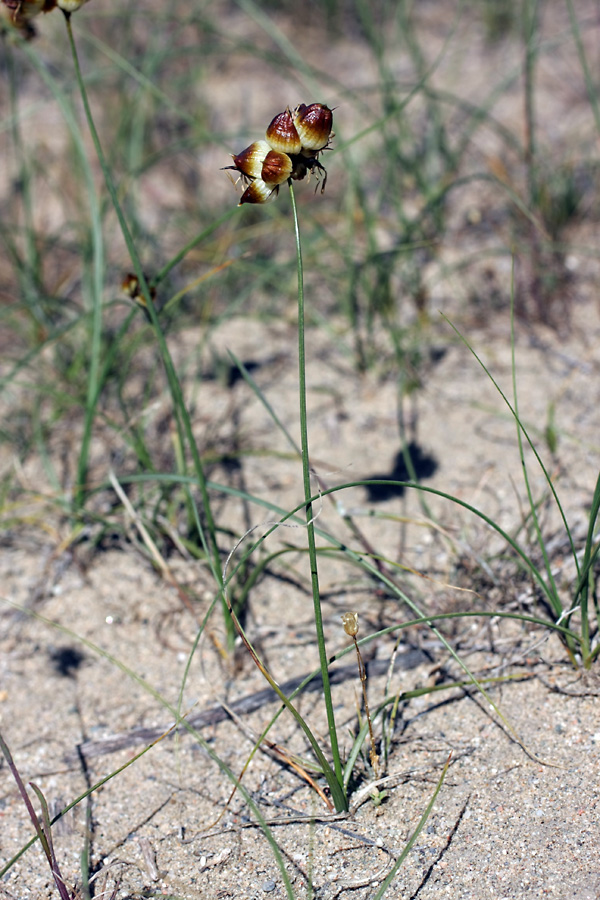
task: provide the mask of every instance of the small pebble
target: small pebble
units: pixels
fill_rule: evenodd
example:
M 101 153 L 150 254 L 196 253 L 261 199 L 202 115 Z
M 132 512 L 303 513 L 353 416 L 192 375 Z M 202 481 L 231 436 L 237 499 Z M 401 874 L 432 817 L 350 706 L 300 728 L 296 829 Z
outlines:
M 276 884 L 273 880 L 268 879 L 263 883 L 262 888 L 263 892 L 267 893 L 271 892 L 275 890 Z

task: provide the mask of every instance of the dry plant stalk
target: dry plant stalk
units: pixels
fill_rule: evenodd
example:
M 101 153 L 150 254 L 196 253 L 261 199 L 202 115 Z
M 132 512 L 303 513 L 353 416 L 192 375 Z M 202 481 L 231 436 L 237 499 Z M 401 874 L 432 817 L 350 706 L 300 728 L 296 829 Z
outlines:
M 363 696 L 364 706 L 368 724 L 370 741 L 370 760 L 376 780 L 380 777 L 380 763 L 378 755 L 375 748 L 375 743 L 367 696 L 366 685 L 366 671 L 356 636 L 359 630 L 358 621 L 358 613 L 354 612 L 347 612 L 342 615 L 342 622 L 345 632 L 353 639 L 356 651 L 359 675 L 361 683 Z

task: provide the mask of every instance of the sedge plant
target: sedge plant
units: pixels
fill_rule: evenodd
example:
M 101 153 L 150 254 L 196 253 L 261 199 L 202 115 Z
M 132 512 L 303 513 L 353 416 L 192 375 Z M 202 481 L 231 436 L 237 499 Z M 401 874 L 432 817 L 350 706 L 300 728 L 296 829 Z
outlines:
M 167 274 L 189 250 L 204 238 L 203 234 L 192 240 L 161 272 L 151 285 L 146 275 L 114 184 L 110 168 L 99 137 L 81 70 L 71 19 L 71 12 L 63 9 L 77 83 L 94 146 L 104 177 L 106 186 L 124 239 L 128 250 L 144 307 L 153 327 L 159 352 L 170 389 L 179 445 L 189 450 L 196 481 L 201 493 L 203 520 L 188 488 L 188 505 L 193 515 L 198 538 L 216 585 L 220 585 L 222 578 L 219 546 L 217 540 L 217 530 L 206 482 L 203 463 L 193 431 L 190 416 L 184 399 L 180 381 L 153 301 L 153 291 L 159 279 Z M 94 369 L 94 380 L 90 374 L 90 384 L 86 436 L 88 441 L 94 407 L 98 397 L 98 373 Z M 84 474 L 85 457 L 79 467 L 80 475 Z M 233 630 L 228 628 L 230 647 L 233 640 Z
M 327 763 L 324 772 L 337 812 L 347 811 L 348 806 L 343 784 L 343 770 L 339 748 L 328 668 L 328 658 L 323 625 L 312 497 L 306 390 L 305 302 L 301 234 L 293 180 L 301 180 L 313 171 L 321 181 L 321 193 L 325 188 L 327 174 L 319 159 L 319 154 L 328 148 L 332 135 L 332 112 L 325 104 L 314 103 L 309 105 L 301 104 L 293 110 L 287 109 L 273 118 L 266 130 L 266 140 L 253 143 L 239 154 L 233 156 L 233 167 L 248 184 L 239 204 L 263 204 L 277 195 L 280 185 L 288 181 L 296 246 L 297 278 L 298 388 L 300 423 L 300 448 L 314 622 L 319 658 L 333 769 Z M 325 762 L 323 755 L 304 720 L 298 715 L 297 720 L 307 735 L 321 763 Z M 290 703 L 275 687 L 286 706 Z M 276 683 L 267 675 L 272 687 Z
M 507 534 L 494 521 L 489 523 L 503 536 L 521 564 L 529 574 L 556 626 L 563 626 L 558 633 L 573 666 L 589 669 L 600 653 L 600 608 L 597 595 L 595 569 L 600 551 L 598 528 L 600 520 L 600 472 L 592 489 L 583 548 L 578 547 L 555 481 L 519 411 L 518 384 L 514 323 L 514 287 L 513 283 L 511 310 L 512 402 L 468 340 L 453 326 L 455 332 L 474 357 L 508 409 L 515 423 L 517 444 L 526 494 L 528 515 L 533 529 L 534 540 L 541 562 L 537 561 L 536 554 L 521 543 L 517 537 Z M 531 474 L 524 452 L 527 445 L 541 471 L 550 496 L 558 513 L 575 572 L 575 580 L 567 593 L 558 586 L 547 541 L 538 512 L 539 503 L 534 494 Z

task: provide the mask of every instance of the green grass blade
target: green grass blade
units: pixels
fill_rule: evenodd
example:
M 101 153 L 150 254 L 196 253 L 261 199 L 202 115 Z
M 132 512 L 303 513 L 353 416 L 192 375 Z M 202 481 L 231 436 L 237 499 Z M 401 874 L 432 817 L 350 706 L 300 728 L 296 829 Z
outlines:
M 289 431 L 285 426 L 264 394 L 253 379 L 251 374 L 241 360 L 229 349 L 228 354 L 255 395 L 260 401 L 275 424 L 283 434 L 293 450 L 300 458 L 302 454 L 301 448 L 297 443 Z
M 521 430 L 541 469 L 545 479 L 552 494 L 564 526 L 576 567 L 579 572 L 579 563 L 576 550 L 566 516 L 550 475 L 545 466 L 535 445 L 526 428 L 500 386 L 482 360 L 461 333 L 442 312 L 443 317 L 474 357 L 494 386 Z
M 188 501 L 195 514 L 194 518 L 199 538 L 217 584 L 222 584 L 222 575 L 219 549 L 216 536 L 216 527 L 206 484 L 204 470 L 178 376 L 152 300 L 149 286 L 143 270 L 139 256 L 119 200 L 95 124 L 80 67 L 78 55 L 71 24 L 70 16 L 66 16 L 67 31 L 78 85 L 91 135 L 109 194 L 149 313 L 172 396 L 174 413 L 181 446 L 187 442 L 192 458 L 194 469 L 201 494 L 206 527 L 202 525 L 191 494 Z M 223 597 L 222 603 L 229 643 L 233 645 L 234 635 L 226 614 L 226 605 Z
M 576 16 L 573 0 L 566 0 L 566 4 L 568 9 L 571 29 L 575 43 L 585 82 L 589 100 L 597 130 L 600 135 L 600 105 L 598 101 L 598 90 L 596 81 L 593 76 L 588 63 L 581 35 L 581 31 Z
M 442 786 L 450 764 L 451 759 L 450 755 L 445 764 L 432 797 L 423 813 L 415 830 L 406 845 L 403 851 L 396 861 L 390 872 L 374 896 L 372 900 L 380 900 L 384 895 L 391 884 L 397 873 L 417 839 L 428 819 Z
M 84 425 L 77 466 L 77 483 L 74 501 L 75 509 L 80 509 L 86 499 L 86 482 L 92 433 L 99 393 L 100 381 L 99 377 L 102 322 L 102 294 L 104 279 L 104 258 L 102 228 L 100 206 L 95 187 L 93 175 L 80 129 L 75 116 L 71 102 L 31 47 L 24 45 L 24 50 L 28 59 L 50 91 L 60 109 L 72 137 L 82 169 L 88 196 L 90 211 L 93 261 L 91 325 L 87 395 L 84 418 Z
M 542 554 L 549 589 L 547 596 L 556 617 L 560 618 L 564 612 L 553 574 L 537 513 L 537 505 L 533 497 L 527 466 L 523 449 L 523 435 L 519 413 L 516 368 L 514 321 L 514 259 L 511 289 L 511 369 L 514 411 L 518 445 L 522 471 L 528 499 L 530 515 L 533 523 L 538 545 Z M 543 469 L 547 482 L 550 474 Z M 562 520 L 566 522 L 566 517 Z

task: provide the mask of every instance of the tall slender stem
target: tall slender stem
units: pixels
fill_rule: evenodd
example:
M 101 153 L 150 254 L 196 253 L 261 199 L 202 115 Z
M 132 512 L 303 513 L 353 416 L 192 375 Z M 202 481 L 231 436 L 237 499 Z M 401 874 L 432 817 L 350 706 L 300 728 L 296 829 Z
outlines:
M 204 469 L 193 433 L 190 417 L 186 407 L 180 382 L 153 304 L 147 280 L 128 225 L 124 215 L 94 121 L 79 63 L 78 55 L 72 30 L 70 14 L 65 13 L 66 25 L 79 89 L 92 139 L 110 197 L 151 319 L 172 396 L 174 412 L 181 446 L 185 446 L 186 438 L 190 449 L 197 481 L 201 492 L 207 535 L 198 515 L 195 515 L 195 523 L 201 543 L 217 585 L 222 586 L 222 575 L 219 551 L 216 538 L 216 528 L 212 513 Z M 228 622 L 225 600 L 222 594 L 222 601 Z
M 311 498 L 310 465 L 307 422 L 306 388 L 305 317 L 303 270 L 300 230 L 293 186 L 290 179 L 289 186 L 294 224 L 297 254 L 298 288 L 298 329 L 300 425 L 304 494 L 306 502 L 306 511 L 308 546 L 310 563 L 314 616 L 325 702 L 331 746 L 332 758 L 336 779 L 341 787 L 343 783 L 343 773 L 339 751 L 328 669 L 328 661 L 324 634 L 320 596 L 315 536 Z M 341 792 L 344 804 L 338 812 L 348 808 L 345 793 Z M 333 798 L 337 808 L 341 803 L 339 798 Z

